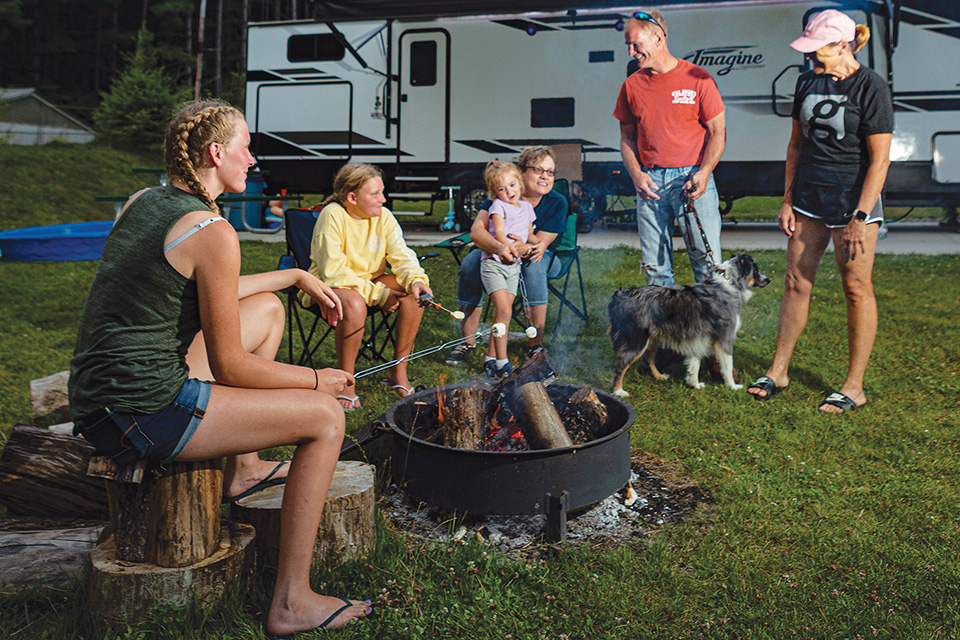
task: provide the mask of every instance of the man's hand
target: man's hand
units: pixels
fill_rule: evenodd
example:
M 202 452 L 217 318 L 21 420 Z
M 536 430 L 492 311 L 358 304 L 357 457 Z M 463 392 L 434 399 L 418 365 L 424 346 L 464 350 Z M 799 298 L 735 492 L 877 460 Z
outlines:
M 698 171 L 691 175 L 690 179 L 684 184 L 683 189 L 691 200 L 695 200 L 704 194 L 707 188 L 709 179 L 709 173 Z
M 656 192 L 658 191 L 658 187 L 649 175 L 642 172 L 633 180 L 637 194 L 644 200 L 658 200 L 660 199 Z

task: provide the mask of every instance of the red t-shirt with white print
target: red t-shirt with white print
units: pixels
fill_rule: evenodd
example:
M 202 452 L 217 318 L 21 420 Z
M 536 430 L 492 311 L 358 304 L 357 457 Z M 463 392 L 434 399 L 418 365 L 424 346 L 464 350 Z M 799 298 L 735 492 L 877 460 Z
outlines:
M 678 65 L 669 72 L 657 74 L 647 69 L 641 69 L 629 76 L 622 85 L 613 116 L 622 122 L 637 125 L 637 142 L 640 163 L 646 168 L 663 167 L 675 168 L 699 165 L 702 159 L 705 143 L 706 131 L 703 124 L 722 113 L 725 108 L 714 80 L 706 70 L 686 60 L 678 59 Z

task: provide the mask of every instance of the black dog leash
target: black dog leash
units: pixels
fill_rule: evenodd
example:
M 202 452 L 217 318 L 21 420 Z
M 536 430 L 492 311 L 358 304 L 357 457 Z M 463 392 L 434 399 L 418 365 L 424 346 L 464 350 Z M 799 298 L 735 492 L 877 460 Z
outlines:
M 716 273 L 716 263 L 713 256 L 713 253 L 708 241 L 700 219 L 695 208 L 694 203 L 686 191 L 682 191 L 680 197 L 683 205 L 684 217 L 687 229 L 687 238 L 692 239 L 693 235 L 692 228 L 690 224 L 690 214 L 692 214 L 697 224 L 707 255 L 707 264 L 711 274 Z

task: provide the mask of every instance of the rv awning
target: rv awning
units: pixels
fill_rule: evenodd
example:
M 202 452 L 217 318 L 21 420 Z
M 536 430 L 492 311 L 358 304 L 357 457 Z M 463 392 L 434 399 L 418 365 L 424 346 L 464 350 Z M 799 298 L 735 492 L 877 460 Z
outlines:
M 616 1 L 606 0 L 416 0 L 321 0 L 316 3 L 315 19 L 321 21 L 360 20 L 372 20 L 392 18 L 423 18 L 512 13 L 522 13 L 536 11 L 550 12 L 555 11 L 639 6 L 623 0 Z M 655 5 L 680 4 L 692 0 L 656 0 Z M 729 0 L 698 0 L 702 3 L 722 3 Z

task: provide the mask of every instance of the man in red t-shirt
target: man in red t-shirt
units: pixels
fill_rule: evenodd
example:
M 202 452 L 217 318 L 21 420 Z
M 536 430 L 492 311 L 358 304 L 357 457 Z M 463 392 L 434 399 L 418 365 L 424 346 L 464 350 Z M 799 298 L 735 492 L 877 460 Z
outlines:
M 712 251 L 716 264 L 720 262 L 720 227 L 719 200 L 712 173 L 723 153 L 725 136 L 724 106 L 715 83 L 707 71 L 687 61 L 675 57 L 668 51 L 666 25 L 660 11 L 637 11 L 624 29 L 628 51 L 641 67 L 623 83 L 613 115 L 620 121 L 621 141 L 620 146 L 624 164 L 636 188 L 638 228 L 642 255 L 648 285 L 673 285 L 673 229 L 677 219 L 685 236 L 694 235 L 685 239 L 696 281 L 700 282 L 711 274 L 706 251 Z M 684 221 L 681 195 L 685 191 L 692 200 L 708 241 L 706 248 L 695 220 Z

